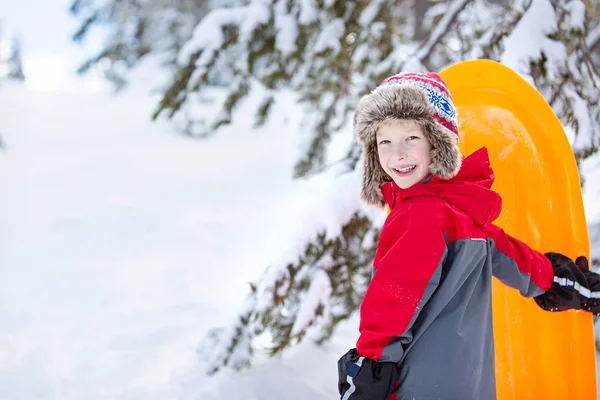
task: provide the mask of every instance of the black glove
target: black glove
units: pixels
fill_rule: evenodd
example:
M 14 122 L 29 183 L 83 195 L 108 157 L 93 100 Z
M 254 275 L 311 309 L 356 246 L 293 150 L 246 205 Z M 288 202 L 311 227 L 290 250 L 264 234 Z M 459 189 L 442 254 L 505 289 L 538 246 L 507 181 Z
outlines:
M 391 362 L 377 362 L 359 355 L 355 349 L 351 349 L 343 356 L 338 361 L 338 389 L 342 399 L 347 400 L 387 400 L 391 394 L 395 389 L 399 374 L 399 368 L 397 363 Z
M 578 257 L 575 262 L 563 255 L 558 253 L 545 253 L 546 257 L 551 261 L 554 271 L 554 282 L 549 290 L 543 294 L 534 298 L 537 304 L 543 309 L 549 311 L 563 311 L 572 309 L 588 311 L 596 315 L 600 315 L 600 275 L 589 270 L 588 260 L 584 257 Z

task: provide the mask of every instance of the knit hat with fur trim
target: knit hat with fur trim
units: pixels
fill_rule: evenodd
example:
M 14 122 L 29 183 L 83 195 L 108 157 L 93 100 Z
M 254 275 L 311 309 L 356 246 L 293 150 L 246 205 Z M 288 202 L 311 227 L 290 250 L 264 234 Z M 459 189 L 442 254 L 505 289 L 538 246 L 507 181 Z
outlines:
M 385 203 L 381 190 L 381 184 L 393 179 L 384 171 L 379 162 L 376 134 L 380 126 L 390 120 L 413 120 L 421 126 L 431 147 L 431 163 L 429 169 L 431 173 L 445 179 L 450 179 L 458 173 L 462 162 L 462 156 L 458 147 L 458 136 L 457 115 L 450 92 L 442 78 L 437 73 L 403 73 L 386 78 L 378 87 L 369 94 L 362 97 L 356 109 L 354 117 L 354 130 L 358 143 L 362 145 L 364 160 L 361 197 L 367 204 L 383 207 Z

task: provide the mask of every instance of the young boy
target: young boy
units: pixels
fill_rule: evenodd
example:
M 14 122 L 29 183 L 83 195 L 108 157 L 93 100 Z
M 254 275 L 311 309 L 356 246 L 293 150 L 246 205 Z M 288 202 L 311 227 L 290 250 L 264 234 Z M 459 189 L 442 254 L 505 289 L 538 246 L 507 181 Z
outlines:
M 485 147 L 463 160 L 458 147 L 457 116 L 448 87 L 438 74 L 405 73 L 388 78 L 370 94 L 362 98 L 356 110 L 354 122 L 357 139 L 363 148 L 364 162 L 362 199 L 369 204 L 383 207 L 387 203 L 392 209 L 382 229 L 374 262 L 374 274 L 360 309 L 360 336 L 355 347 L 338 360 L 339 390 L 343 400 L 379 400 L 394 399 L 429 400 L 490 400 L 496 398 L 491 290 L 492 276 L 536 301 L 545 310 L 581 309 L 600 314 L 600 276 L 589 271 L 585 257 L 578 258 L 577 263 L 558 253 L 539 254 L 492 224 L 501 212 L 501 198 L 491 188 L 494 178 Z

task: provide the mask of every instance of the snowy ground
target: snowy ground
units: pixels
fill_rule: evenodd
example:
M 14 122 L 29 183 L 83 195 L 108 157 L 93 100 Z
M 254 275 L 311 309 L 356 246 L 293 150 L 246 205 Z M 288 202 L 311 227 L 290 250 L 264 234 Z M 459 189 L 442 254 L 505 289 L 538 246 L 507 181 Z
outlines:
M 288 238 L 288 226 L 299 214 L 311 191 L 292 185 L 289 176 L 298 151 L 290 136 L 298 115 L 290 99 L 282 98 L 268 127 L 249 133 L 246 126 L 251 110 L 243 109 L 239 120 L 208 143 L 174 135 L 166 123 L 151 123 L 148 119 L 156 100 L 134 91 L 108 102 L 105 95 L 29 93 L 15 87 L 3 86 L 0 91 L 0 130 L 8 148 L 0 157 L 0 400 L 111 400 L 274 399 L 336 399 L 336 360 L 355 340 L 352 323 L 341 328 L 335 342 L 320 350 L 307 344 L 275 360 L 269 360 L 248 373 L 205 381 L 199 371 L 195 351 L 206 330 L 227 322 L 236 312 L 248 289 L 247 283 L 260 275 L 267 261 Z M 597 201 L 599 187 L 592 185 L 585 198 L 588 205 Z M 600 219 L 600 211 L 589 206 L 589 217 Z M 598 175 L 587 180 L 600 182 Z
M 195 395 L 207 388 L 194 373 L 196 348 L 207 329 L 224 323 L 235 314 L 248 290 L 248 282 L 259 276 L 266 260 L 285 236 L 280 234 L 304 199 L 291 188 L 290 173 L 297 151 L 289 136 L 288 115 L 282 111 L 266 129 L 248 134 L 243 123 L 233 125 L 209 143 L 191 140 L 171 133 L 166 123 L 151 124 L 148 119 L 156 100 L 131 93 L 108 103 L 104 95 L 30 93 L 6 85 L 0 91 L 1 131 L 8 150 L 0 155 L 0 180 L 2 187 L 0 227 L 0 400 L 61 399 L 172 399 Z M 334 370 L 314 383 L 317 392 L 333 382 Z M 239 398 L 252 399 L 252 391 L 240 376 Z M 282 365 L 278 382 L 296 379 L 300 374 L 286 372 Z M 300 387 L 308 396 L 310 384 Z M 230 385 L 228 392 L 235 398 L 235 388 Z

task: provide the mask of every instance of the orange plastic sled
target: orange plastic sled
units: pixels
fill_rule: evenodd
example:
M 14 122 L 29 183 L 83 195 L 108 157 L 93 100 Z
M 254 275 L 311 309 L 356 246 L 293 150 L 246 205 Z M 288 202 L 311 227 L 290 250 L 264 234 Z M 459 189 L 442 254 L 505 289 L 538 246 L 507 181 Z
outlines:
M 560 122 L 539 92 L 509 68 L 487 59 L 457 63 L 441 72 L 449 87 L 458 111 L 462 152 L 467 155 L 484 146 L 488 148 L 496 179 L 493 189 L 501 194 L 503 201 L 503 212 L 495 223 L 509 233 L 540 252 L 557 251 L 574 258 L 582 254 L 589 258 L 589 241 L 581 194 L 579 177 L 574 156 Z M 493 285 L 493 302 L 498 400 L 570 399 L 585 400 L 597 399 L 595 349 L 592 316 L 588 313 L 574 311 L 553 313 L 542 311 L 532 299 L 523 298 L 516 290 L 508 288 L 495 279 Z

